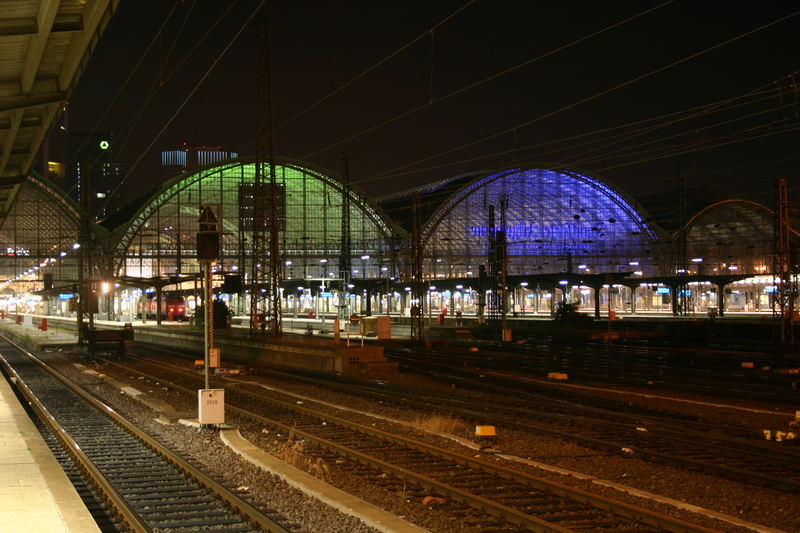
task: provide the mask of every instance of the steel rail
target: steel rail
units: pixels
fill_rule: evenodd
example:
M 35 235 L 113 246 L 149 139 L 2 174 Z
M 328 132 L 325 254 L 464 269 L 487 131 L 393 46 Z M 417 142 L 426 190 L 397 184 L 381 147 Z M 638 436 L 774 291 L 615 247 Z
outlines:
M 88 477 L 89 481 L 103 494 L 106 501 L 113 507 L 117 514 L 134 533 L 149 533 L 150 530 L 124 498 L 98 469 L 68 433 L 67 433 L 16 371 L 6 360 L 4 356 L 0 353 L 0 362 L 6 375 L 11 375 L 14 379 L 14 386 L 20 391 L 39 417 Z
M 472 469 L 489 473 L 540 490 L 628 518 L 634 519 L 674 532 L 712 533 L 713 530 L 633 505 L 596 495 L 586 491 L 489 463 L 426 443 L 384 431 L 332 415 L 323 414 L 298 405 L 237 390 L 241 394 L 255 396 L 259 400 L 296 413 L 340 426 L 462 465 Z M 426 488 L 437 490 L 458 500 L 515 523 L 534 528 L 538 531 L 563 531 L 560 527 L 515 510 L 504 505 L 458 489 L 427 477 L 390 464 L 333 442 L 240 408 L 227 404 L 226 408 L 244 417 L 275 426 L 362 463 L 373 465 L 389 473 L 414 480 Z M 166 384 L 164 376 L 155 376 L 121 364 L 109 361 L 108 363 Z M 168 384 L 191 395 L 192 390 L 174 383 Z M 147 364 L 159 365 L 151 361 Z
M 778 477 L 751 470 L 746 470 L 730 466 L 700 461 L 694 459 L 652 450 L 636 445 L 626 445 L 630 450 L 640 456 L 673 463 L 692 469 L 717 474 L 726 474 L 733 479 L 753 481 L 780 490 L 795 492 L 800 491 L 800 481 Z M 605 449 L 619 449 L 619 445 L 607 440 L 599 439 L 571 432 L 534 426 L 494 414 L 493 418 L 520 429 L 548 434 L 576 442 L 601 447 Z M 696 442 L 691 440 L 687 432 L 680 437 L 669 434 L 679 431 L 656 427 L 652 431 L 653 436 L 689 446 L 697 446 Z M 448 377 L 502 393 L 502 387 L 483 381 L 450 375 Z M 733 449 L 713 443 L 705 443 L 703 448 L 727 453 L 742 453 L 740 449 Z M 769 454 L 759 449 L 748 448 L 747 452 L 748 456 L 769 459 L 773 458 Z M 790 451 L 783 453 L 788 456 L 784 462 L 790 465 L 798 465 L 798 458 Z M 566 415 L 576 420 L 587 417 L 578 415 Z M 619 426 L 619 423 L 601 422 L 607 426 Z M 436 376 L 441 374 L 437 371 L 428 371 Z M 415 372 L 427 372 L 416 367 Z M 695 436 L 699 436 L 697 431 L 691 431 Z M 716 437 L 717 440 L 733 440 Z M 406 402 L 412 403 L 413 399 Z
M 492 412 L 493 421 L 523 430 L 546 434 L 591 447 L 618 452 L 624 447 L 636 455 L 646 459 L 675 464 L 691 470 L 704 472 L 735 480 L 752 482 L 778 490 L 793 492 L 800 490 L 800 482 L 783 476 L 766 474 L 753 469 L 746 469 L 701 460 L 656 450 L 630 443 L 621 443 L 568 431 L 540 426 L 535 426 L 517 419 L 502 416 L 499 409 Z M 339 390 L 401 403 L 417 408 L 430 409 L 430 404 L 420 399 L 402 397 L 406 393 L 396 392 L 399 398 L 387 392 L 365 392 L 366 387 L 350 384 L 339 384 Z M 662 427 L 654 427 L 647 433 L 655 438 L 661 438 L 692 448 L 697 446 L 697 442 L 688 438 L 686 432 Z M 468 408 L 451 406 L 446 408 L 448 413 L 464 417 L 470 420 L 483 421 L 487 413 Z M 630 422 L 629 426 L 621 422 L 601 421 L 601 425 L 617 430 L 632 430 L 643 423 Z M 715 450 L 727 454 L 745 453 L 738 448 L 734 449 L 717 444 L 707 443 L 703 445 L 705 450 Z M 758 457 L 775 462 L 775 457 L 761 449 L 749 447 L 746 452 L 747 458 Z M 309 377 L 290 375 L 277 371 L 269 370 L 269 372 L 291 379 L 319 385 L 319 381 Z M 784 450 L 782 462 L 789 466 L 798 465 L 798 457 Z M 486 388 L 504 390 L 485 381 L 469 380 L 462 377 L 450 376 Z M 574 420 L 598 424 L 597 420 L 588 418 L 584 415 L 569 414 L 564 416 Z M 561 415 L 543 413 L 544 418 L 558 420 Z M 729 438 L 714 437 L 718 440 L 724 440 L 741 446 L 741 442 L 737 442 Z M 705 435 L 693 429 L 694 436 L 706 439 Z M 164 363 L 141 359 L 149 364 L 160 365 Z M 442 403 L 436 402 L 437 406 L 441 407 Z
M 175 464 L 187 474 L 216 495 L 263 530 L 270 533 L 291 533 L 291 530 L 284 527 L 246 501 L 237 496 L 215 480 L 129 422 L 111 407 L 94 397 L 51 368 L 34 354 L 0 333 L 0 337 L 65 385 L 83 399 L 105 414 L 140 440 L 157 453 Z M 142 531 L 150 531 L 148 528 Z

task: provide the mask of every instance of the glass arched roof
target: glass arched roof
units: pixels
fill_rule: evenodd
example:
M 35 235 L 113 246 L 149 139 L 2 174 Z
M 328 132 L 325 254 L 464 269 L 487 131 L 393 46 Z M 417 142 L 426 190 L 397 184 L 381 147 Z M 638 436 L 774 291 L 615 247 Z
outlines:
M 630 200 L 601 181 L 575 172 L 529 168 L 505 170 L 476 179 L 451 196 L 429 220 L 425 230 L 426 255 L 437 259 L 441 264 L 446 256 L 450 262 L 463 263 L 465 271 L 472 269 L 486 257 L 488 237 L 492 229 L 489 219 L 489 210 L 494 209 L 494 229 L 500 228 L 504 204 L 510 274 L 529 274 L 565 271 L 568 267 L 582 265 L 595 272 L 614 272 L 638 270 L 651 263 L 660 239 Z M 633 268 L 630 263 L 641 263 Z
M 118 262 L 115 269 L 123 275 L 142 277 L 161 276 L 198 271 L 195 255 L 195 238 L 198 227 L 199 207 L 205 204 L 220 206 L 222 211 L 223 255 L 220 262 L 223 269 L 248 271 L 248 260 L 252 260 L 252 229 L 244 222 L 248 217 L 244 210 L 247 196 L 252 197 L 252 184 L 255 178 L 255 163 L 238 160 L 217 165 L 180 176 L 163 187 L 117 234 Z M 276 180 L 285 197 L 285 226 L 281 234 L 281 253 L 288 266 L 284 270 L 284 277 L 328 277 L 331 272 L 338 273 L 338 264 L 342 243 L 342 211 L 346 194 L 350 208 L 351 263 L 375 271 L 392 255 L 393 234 L 390 223 L 373 203 L 324 172 L 299 164 L 284 162 L 276 166 Z M 365 256 L 371 257 L 369 263 L 359 259 Z

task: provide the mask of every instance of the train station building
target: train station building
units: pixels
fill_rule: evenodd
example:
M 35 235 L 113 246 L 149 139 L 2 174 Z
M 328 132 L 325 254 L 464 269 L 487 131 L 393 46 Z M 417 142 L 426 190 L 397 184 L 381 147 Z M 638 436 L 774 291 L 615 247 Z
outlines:
M 298 162 L 280 161 L 276 166 L 277 189 L 272 195 L 280 204 L 280 249 L 282 309 L 284 314 L 408 314 L 414 304 L 412 255 L 416 252 L 424 285 L 425 311 L 487 315 L 503 309 L 510 316 L 550 316 L 558 302 L 574 302 L 589 314 L 671 314 L 733 312 L 771 313 L 774 306 L 775 214 L 767 207 L 748 200 L 731 199 L 711 204 L 692 214 L 677 232 L 660 228 L 636 201 L 603 180 L 572 171 L 525 167 L 464 174 L 386 198 L 372 199 L 333 173 Z M 213 268 L 215 290 L 236 317 L 249 314 L 249 287 L 252 268 L 255 162 L 238 158 L 189 170 L 100 223 L 81 221 L 81 207 L 47 179 L 31 174 L 8 192 L 5 213 L 0 224 L 0 245 L 5 251 L 0 262 L 0 308 L 6 311 L 71 316 L 79 296 L 78 271 L 90 272 L 99 318 L 124 321 L 148 315 L 175 319 L 190 318 L 201 292 L 196 240 L 201 206 L 211 205 L 221 220 L 221 254 Z M 499 284 L 506 288 L 503 303 L 492 296 Z M 181 307 L 167 308 L 175 295 L 181 297 Z

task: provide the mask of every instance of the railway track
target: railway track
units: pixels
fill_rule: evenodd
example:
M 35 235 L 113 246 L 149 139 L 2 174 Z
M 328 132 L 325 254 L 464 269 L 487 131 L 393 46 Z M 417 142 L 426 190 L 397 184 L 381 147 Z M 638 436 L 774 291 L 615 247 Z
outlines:
M 795 404 L 800 402 L 800 374 L 789 374 L 789 370 L 800 368 L 800 357 L 748 352 L 704 350 L 660 346 L 655 347 L 610 343 L 585 342 L 573 344 L 544 342 L 540 339 L 534 339 L 527 344 L 480 342 L 481 350 L 478 354 L 469 352 L 468 348 L 477 344 L 451 343 L 449 349 L 433 351 L 420 348 L 409 348 L 402 351 L 406 354 L 417 353 L 426 360 L 460 365 L 464 364 L 489 369 L 508 370 L 542 376 L 549 372 L 567 372 L 571 378 L 648 387 L 658 387 L 719 396 L 747 397 L 781 404 Z M 741 363 L 752 364 L 753 369 L 743 369 Z
M 0 338 L 3 370 L 15 380 L 15 385 L 59 439 L 96 491 L 102 494 L 124 529 L 137 532 L 168 531 L 221 531 L 233 533 L 265 532 L 286 533 L 293 531 L 291 525 L 282 525 L 279 520 L 260 511 L 130 424 L 110 408 L 49 369 L 44 361 L 4 338 Z
M 459 385 L 459 394 L 401 387 L 338 378 L 260 369 L 264 373 L 283 379 L 303 382 L 366 398 L 389 405 L 398 405 L 425 412 L 450 415 L 479 424 L 487 423 L 537 434 L 545 434 L 611 453 L 637 456 L 642 459 L 670 464 L 720 477 L 790 492 L 800 492 L 800 452 L 797 448 L 763 441 L 751 426 L 723 424 L 661 412 L 633 410 L 627 403 L 567 390 L 557 385 L 488 375 L 477 375 L 469 370 L 444 367 L 426 363 L 436 380 Z M 417 360 L 413 371 L 420 372 L 421 366 Z
M 236 385 L 225 379 L 226 397 L 226 410 L 254 422 L 253 433 L 258 434 L 260 428 L 267 427 L 278 433 L 292 434 L 319 447 L 319 453 L 342 458 L 378 474 L 383 472 L 444 497 L 477 508 L 513 525 L 535 531 L 708 531 L 703 528 L 643 509 L 588 493 L 405 437 L 379 430 L 374 427 L 308 408 L 298 403 L 267 397 L 257 392 L 258 388 L 247 384 Z M 194 394 L 201 378 L 197 374 L 175 366 L 151 361 L 136 360 L 135 365 L 112 362 L 129 374 L 134 372 L 189 395 Z
M 438 408 L 463 417 L 476 412 L 489 414 L 499 425 L 552 435 L 592 447 L 635 454 L 640 457 L 673 464 L 723 477 L 792 492 L 800 491 L 800 450 L 759 440 L 752 427 L 712 423 L 697 419 L 680 420 L 663 413 L 631 412 L 625 403 L 596 397 L 579 392 L 567 392 L 561 387 L 510 378 L 476 373 L 472 371 L 424 362 L 416 358 L 405 363 L 416 372 L 428 372 L 433 376 L 475 391 L 487 391 L 495 395 L 494 400 L 476 396 L 455 400 L 441 394 L 434 403 Z M 383 400 L 388 401 L 388 393 L 382 393 Z M 586 406 L 590 402 L 601 406 Z M 548 391 L 555 396 L 547 396 Z M 403 399 L 402 392 L 397 397 Z

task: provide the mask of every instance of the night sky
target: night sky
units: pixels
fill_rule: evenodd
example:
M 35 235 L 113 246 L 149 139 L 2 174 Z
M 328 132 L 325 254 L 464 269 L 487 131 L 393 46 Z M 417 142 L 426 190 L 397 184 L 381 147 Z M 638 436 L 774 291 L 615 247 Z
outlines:
M 794 13 L 798 6 L 792 2 L 729 3 L 686 1 L 667 2 L 494 1 L 274 1 L 271 10 L 272 64 L 276 154 L 340 172 L 343 152 L 350 157 L 351 180 L 374 197 L 466 172 L 522 164 L 576 169 L 607 180 L 633 196 L 676 191 L 682 171 L 689 186 L 716 186 L 728 195 L 770 202 L 776 177 L 797 178 L 799 162 L 800 93 L 793 91 L 791 74 L 799 70 L 797 37 L 800 33 L 800 16 L 795 16 L 615 90 L 608 90 Z M 186 141 L 194 145 L 220 146 L 246 155 L 255 153 L 257 76 L 263 30 L 256 24 L 248 25 L 170 125 L 166 123 L 258 5 L 258 1 L 124 0 L 93 54 L 70 102 L 69 127 L 72 132 L 114 131 L 120 159 L 130 168 L 125 197 L 113 200 L 121 205 L 160 183 L 159 152 Z M 299 113 L 419 36 L 424 36 L 334 96 L 297 118 Z M 601 33 L 457 95 L 453 92 L 597 32 Z M 350 140 L 345 139 L 417 108 L 421 109 Z M 112 105 L 112 100 L 132 72 L 131 80 Z M 650 119 L 655 120 L 619 129 L 611 128 Z M 630 18 L 628 22 L 602 32 L 607 27 Z M 755 92 L 734 102 L 723 101 Z M 188 58 L 187 53 L 208 33 Z M 696 117 L 686 120 L 694 107 Z

